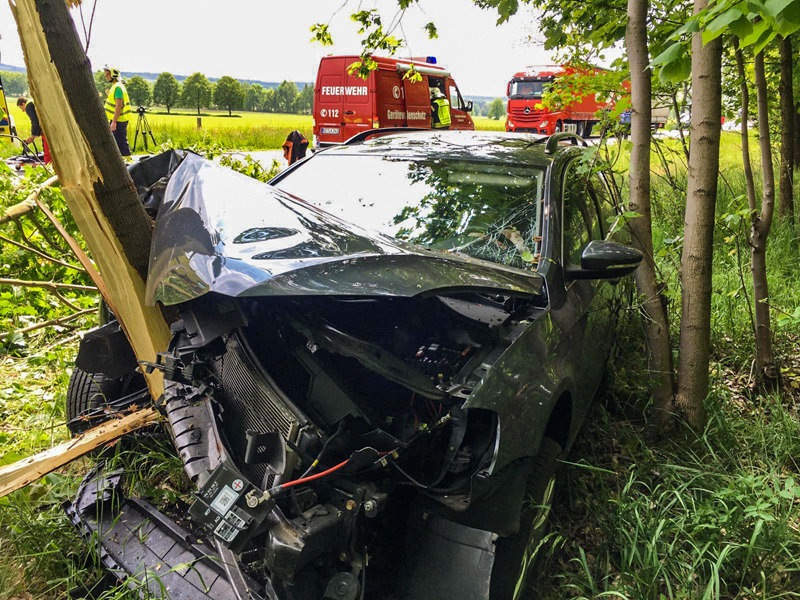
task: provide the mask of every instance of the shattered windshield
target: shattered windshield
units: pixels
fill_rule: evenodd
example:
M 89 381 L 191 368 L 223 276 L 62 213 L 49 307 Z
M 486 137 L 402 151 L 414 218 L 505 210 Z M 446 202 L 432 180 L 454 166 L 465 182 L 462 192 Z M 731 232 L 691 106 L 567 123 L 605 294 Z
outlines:
M 547 92 L 551 82 L 550 80 L 545 81 L 540 80 L 536 81 L 512 81 L 510 91 L 510 97 L 521 98 L 540 98 Z
M 504 163 L 455 159 L 412 160 L 379 156 L 319 155 L 277 182 L 277 187 L 353 224 L 416 244 L 526 269 L 534 267 L 538 261 L 540 239 L 538 235 L 544 172 L 541 168 L 513 166 Z

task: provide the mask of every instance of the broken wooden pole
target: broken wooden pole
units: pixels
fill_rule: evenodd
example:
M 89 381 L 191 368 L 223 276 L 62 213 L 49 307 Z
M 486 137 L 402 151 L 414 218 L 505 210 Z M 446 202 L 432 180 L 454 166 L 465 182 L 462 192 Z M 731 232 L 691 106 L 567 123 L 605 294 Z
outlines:
M 29 484 L 37 481 L 49 473 L 90 452 L 131 432 L 159 421 L 159 414 L 154 408 L 145 408 L 101 424 L 85 432 L 78 437 L 47 450 L 0 468 L 0 498 Z

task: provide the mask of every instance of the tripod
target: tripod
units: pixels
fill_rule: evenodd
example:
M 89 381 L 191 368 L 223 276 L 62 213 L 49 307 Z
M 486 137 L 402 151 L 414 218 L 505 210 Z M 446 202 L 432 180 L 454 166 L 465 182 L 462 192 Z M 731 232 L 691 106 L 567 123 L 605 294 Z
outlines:
M 138 139 L 140 132 L 141 132 L 145 150 L 149 152 L 147 138 L 149 136 L 155 149 L 156 144 L 151 127 L 146 117 L 146 108 L 140 105 L 137 109 L 138 116 L 137 120 L 133 146 L 132 150 L 135 152 Z

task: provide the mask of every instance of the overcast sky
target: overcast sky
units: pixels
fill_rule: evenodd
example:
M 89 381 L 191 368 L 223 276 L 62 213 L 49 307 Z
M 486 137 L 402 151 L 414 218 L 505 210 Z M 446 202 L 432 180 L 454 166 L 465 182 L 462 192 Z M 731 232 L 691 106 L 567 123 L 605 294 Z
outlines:
M 228 75 L 241 79 L 314 81 L 320 58 L 327 54 L 358 53 L 360 36 L 349 15 L 359 8 L 379 8 L 386 25 L 397 12 L 397 0 L 351 0 L 335 15 L 343 0 L 246 1 L 176 0 L 98 0 L 88 57 L 96 70 L 106 63 L 125 71 L 169 72 L 185 75 L 198 71 L 212 77 Z M 399 55 L 403 57 L 433 55 L 452 72 L 462 92 L 468 95 L 504 96 L 509 76 L 526 65 L 548 63 L 551 55 L 527 39 L 538 29 L 532 13 L 525 8 L 503 26 L 495 27 L 497 12 L 480 10 L 469 0 L 420 0 L 421 7 L 408 8 L 396 35 L 408 42 Z M 0 0 L 0 62 L 24 67 L 24 62 L 14 21 L 7 2 Z M 310 41 L 312 23 L 330 21 L 335 44 L 332 49 Z M 428 40 L 422 26 L 431 20 L 437 25 L 439 39 Z M 86 21 L 93 0 L 84 0 Z

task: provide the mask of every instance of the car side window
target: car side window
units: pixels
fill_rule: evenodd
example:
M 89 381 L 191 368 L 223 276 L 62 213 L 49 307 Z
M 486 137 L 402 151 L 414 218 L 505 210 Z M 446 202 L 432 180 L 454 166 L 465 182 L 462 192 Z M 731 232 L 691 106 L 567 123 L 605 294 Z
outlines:
M 590 183 L 590 192 L 597 205 L 604 239 L 630 245 L 631 239 L 629 229 L 622 218 L 622 211 L 607 181 L 599 174 L 593 174 Z
M 580 267 L 581 252 L 592 239 L 603 239 L 596 201 L 591 191 L 592 181 L 584 175 L 577 172 L 575 160 L 567 168 L 565 172 L 562 216 L 563 222 L 563 258 L 564 266 Z
M 612 238 L 612 228 L 615 232 L 620 226 L 614 226 L 616 220 L 619 215 L 619 210 L 614 198 L 605 179 L 600 174 L 596 173 L 590 178 L 589 187 L 589 192 L 593 202 L 595 203 L 600 217 L 600 228 L 602 232 L 603 238 L 607 240 Z

